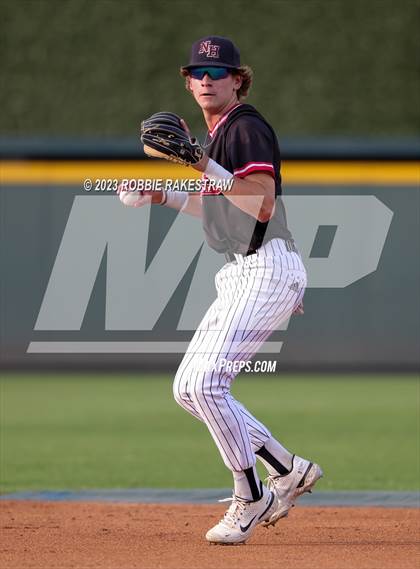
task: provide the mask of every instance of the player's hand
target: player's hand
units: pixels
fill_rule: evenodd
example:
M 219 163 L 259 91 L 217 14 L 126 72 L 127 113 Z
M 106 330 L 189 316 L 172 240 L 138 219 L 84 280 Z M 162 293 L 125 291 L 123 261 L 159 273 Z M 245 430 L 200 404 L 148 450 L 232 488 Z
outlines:
M 193 164 L 192 165 L 193 168 L 201 172 L 204 172 L 206 168 L 208 161 L 209 161 L 209 157 L 203 152 L 203 156 L 202 157 L 197 163 Z M 180 122 L 182 126 L 186 132 L 188 137 L 189 137 L 190 142 L 194 140 L 192 136 L 189 128 L 185 120 L 181 118 Z
M 303 315 L 304 313 L 304 305 L 302 300 L 299 305 L 294 309 L 293 314 L 296 315 Z
M 152 203 L 152 192 L 136 191 L 131 191 L 127 189 L 126 185 L 120 184 L 117 189 L 117 193 L 121 202 L 126 206 L 135 207 L 141 207 Z
M 183 118 L 180 118 L 180 122 L 182 126 L 186 132 L 190 140 L 191 140 L 192 136 L 191 137 L 191 132 L 186 122 Z

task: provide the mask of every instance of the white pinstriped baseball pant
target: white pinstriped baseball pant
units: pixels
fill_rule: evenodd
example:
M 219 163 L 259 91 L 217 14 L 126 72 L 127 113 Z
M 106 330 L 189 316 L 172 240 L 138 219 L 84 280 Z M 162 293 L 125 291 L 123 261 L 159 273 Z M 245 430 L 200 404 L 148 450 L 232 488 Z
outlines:
M 255 452 L 262 447 L 271 435 L 268 429 L 231 395 L 230 386 L 237 373 L 224 367 L 221 362 L 247 361 L 255 354 L 274 330 L 291 315 L 302 299 L 307 282 L 305 268 L 299 254 L 288 250 L 285 241 L 275 238 L 264 245 L 254 254 L 247 257 L 235 255 L 237 261 L 228 263 L 215 275 L 217 298 L 209 308 L 193 337 L 175 376 L 173 390 L 176 401 L 191 414 L 206 424 L 222 456 L 225 465 L 232 471 L 242 471 L 256 465 Z

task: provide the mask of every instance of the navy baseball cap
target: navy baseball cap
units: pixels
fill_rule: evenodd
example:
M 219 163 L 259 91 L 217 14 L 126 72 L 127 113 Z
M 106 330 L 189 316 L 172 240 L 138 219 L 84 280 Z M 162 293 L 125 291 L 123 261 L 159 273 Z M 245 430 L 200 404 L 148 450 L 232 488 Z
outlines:
M 240 52 L 233 42 L 227 38 L 216 36 L 208 36 L 197 41 L 192 45 L 189 64 L 182 67 L 183 71 L 196 67 L 204 67 L 215 66 L 236 69 L 240 67 Z

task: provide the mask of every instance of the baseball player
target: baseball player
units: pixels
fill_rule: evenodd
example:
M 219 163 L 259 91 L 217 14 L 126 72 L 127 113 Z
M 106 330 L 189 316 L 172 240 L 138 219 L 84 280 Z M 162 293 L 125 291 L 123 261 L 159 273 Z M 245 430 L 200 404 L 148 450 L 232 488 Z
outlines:
M 203 146 L 191 136 L 184 121 L 172 113 L 157 113 L 142 123 L 141 138 L 147 154 L 190 165 L 202 173 L 202 191 L 193 193 L 177 191 L 143 192 L 128 204 L 138 207 L 151 203 L 164 205 L 201 218 L 206 239 L 209 246 L 226 257 L 226 263 L 214 278 L 218 296 L 203 318 L 176 373 L 173 389 L 175 400 L 193 416 L 205 423 L 228 469 L 232 472 L 234 490 L 230 506 L 220 521 L 206 533 L 206 540 L 216 544 L 243 544 L 251 535 L 257 525 L 269 526 L 286 516 L 300 495 L 311 490 L 323 473 L 319 465 L 291 453 L 231 394 L 230 387 L 239 366 L 225 364 L 249 360 L 275 329 L 295 312 L 303 313 L 302 300 L 306 284 L 306 271 L 289 229 L 281 196 L 280 153 L 275 132 L 259 112 L 244 101 L 252 82 L 252 69 L 240 64 L 240 52 L 228 38 L 210 36 L 193 43 L 189 64 L 181 68 L 188 89 L 202 110 L 208 130 Z M 269 473 L 265 486 L 259 478 L 256 468 L 256 458 L 262 461 Z M 222 191 L 221 183 L 228 183 L 229 191 Z M 119 199 L 126 200 L 122 191 Z

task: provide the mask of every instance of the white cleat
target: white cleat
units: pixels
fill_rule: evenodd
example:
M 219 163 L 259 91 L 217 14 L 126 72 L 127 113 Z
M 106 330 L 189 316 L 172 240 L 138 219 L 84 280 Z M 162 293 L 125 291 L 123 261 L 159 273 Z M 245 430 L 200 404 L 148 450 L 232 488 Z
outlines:
M 232 503 L 221 521 L 207 532 L 206 537 L 207 541 L 214 544 L 228 545 L 243 544 L 250 537 L 257 525 L 269 520 L 278 508 L 277 500 L 275 493 L 262 486 L 263 491 L 263 495 L 260 500 L 253 502 L 249 502 L 235 496 L 227 500 L 232 500 Z
M 262 525 L 265 527 L 275 524 L 278 520 L 287 516 L 289 511 L 295 504 L 298 497 L 307 492 L 311 492 L 316 482 L 323 476 L 323 472 L 319 465 L 299 457 L 295 455 L 293 458 L 292 469 L 289 474 L 280 476 L 269 476 L 266 481 L 269 489 L 275 493 L 278 501 L 278 507 L 268 520 L 264 521 Z

